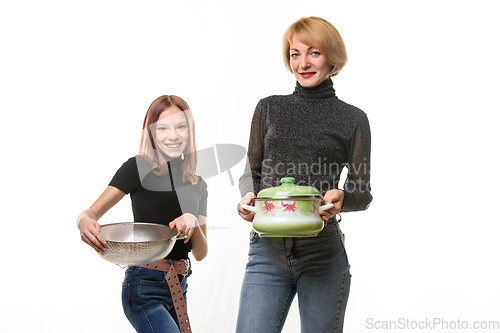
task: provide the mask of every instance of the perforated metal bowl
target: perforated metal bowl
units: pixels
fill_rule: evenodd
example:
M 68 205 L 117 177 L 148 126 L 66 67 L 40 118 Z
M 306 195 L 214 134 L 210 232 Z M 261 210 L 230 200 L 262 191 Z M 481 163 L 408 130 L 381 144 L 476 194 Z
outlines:
M 174 246 L 176 241 L 185 237 L 174 230 L 167 226 L 158 224 L 141 222 L 125 222 L 121 223 L 106 224 L 101 226 L 101 235 L 106 241 L 107 250 L 102 253 L 97 252 L 100 257 L 109 262 L 119 265 L 131 266 L 148 264 L 159 261 L 168 255 Z

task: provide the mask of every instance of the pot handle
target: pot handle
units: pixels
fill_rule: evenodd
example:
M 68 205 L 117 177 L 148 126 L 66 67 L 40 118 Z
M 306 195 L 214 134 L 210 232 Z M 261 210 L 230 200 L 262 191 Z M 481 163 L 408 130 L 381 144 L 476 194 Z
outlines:
M 319 211 L 322 211 L 327 210 L 334 207 L 334 204 L 332 203 L 328 204 L 327 204 L 319 207 Z
M 242 205 L 242 208 L 249 211 L 256 213 L 257 210 L 256 209 L 254 206 L 244 205 Z

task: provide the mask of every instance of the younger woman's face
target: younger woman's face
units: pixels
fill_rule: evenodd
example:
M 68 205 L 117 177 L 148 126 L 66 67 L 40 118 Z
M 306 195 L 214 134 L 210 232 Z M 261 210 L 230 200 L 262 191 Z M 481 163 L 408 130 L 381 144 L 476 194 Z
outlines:
M 319 52 L 318 48 L 306 45 L 292 35 L 290 47 L 290 66 L 297 81 L 304 87 L 311 88 L 317 86 L 327 78 L 332 68 L 328 63 L 325 56 Z
M 174 105 L 172 105 L 162 112 L 156 124 L 156 139 L 157 145 L 163 153 L 172 158 L 179 158 L 187 147 L 189 138 L 189 131 L 186 117 L 184 113 L 181 109 Z

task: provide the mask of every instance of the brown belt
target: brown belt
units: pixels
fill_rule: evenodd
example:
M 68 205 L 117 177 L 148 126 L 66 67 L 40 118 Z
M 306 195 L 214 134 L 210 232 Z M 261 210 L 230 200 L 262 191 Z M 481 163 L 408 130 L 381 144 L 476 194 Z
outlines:
M 180 281 L 179 282 L 178 274 L 187 274 L 189 266 L 186 260 L 174 261 L 173 266 L 169 260 L 164 259 L 154 263 L 136 266 L 155 270 L 165 272 L 167 273 L 165 277 L 168 284 L 180 328 L 180 332 L 191 332 L 190 324 L 185 301 Z

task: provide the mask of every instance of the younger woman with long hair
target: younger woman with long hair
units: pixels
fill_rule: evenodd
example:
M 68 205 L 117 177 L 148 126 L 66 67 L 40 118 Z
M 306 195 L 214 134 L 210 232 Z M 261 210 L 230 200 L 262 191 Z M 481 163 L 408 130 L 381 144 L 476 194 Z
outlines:
M 202 260 L 207 254 L 206 222 L 207 204 L 207 184 L 195 174 L 197 161 L 194 120 L 187 103 L 179 97 L 172 95 L 163 95 L 153 101 L 147 111 L 143 124 L 143 132 L 138 155 L 127 160 L 118 170 L 106 189 L 94 203 L 78 217 L 77 224 L 83 241 L 99 252 L 106 251 L 106 243 L 100 233 L 100 225 L 97 221 L 127 194 L 130 194 L 135 222 L 146 222 L 167 225 L 186 236 L 184 241 L 178 240 L 166 258 L 151 266 L 146 265 L 127 268 L 123 285 L 122 302 L 124 313 L 137 332 L 171 332 L 190 331 L 186 310 L 177 312 L 174 304 L 179 296 L 172 292 L 166 280 L 170 274 L 179 279 L 182 291 L 180 301 L 184 302 L 187 289 L 187 278 L 191 273 L 188 255 L 190 251 L 196 260 Z M 175 266 L 175 273 L 167 273 Z

